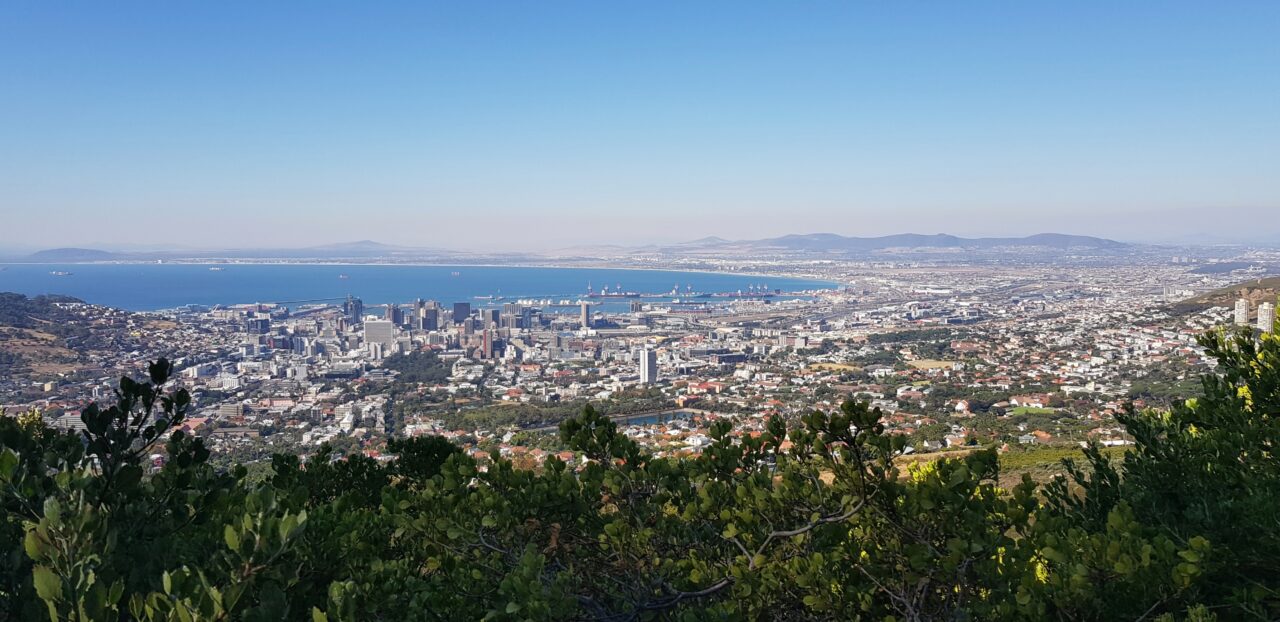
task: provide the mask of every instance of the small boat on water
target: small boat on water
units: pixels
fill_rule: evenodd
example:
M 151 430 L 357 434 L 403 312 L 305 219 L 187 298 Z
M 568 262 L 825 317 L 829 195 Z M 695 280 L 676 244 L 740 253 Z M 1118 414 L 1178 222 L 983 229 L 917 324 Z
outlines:
M 461 272 L 457 271 L 453 271 L 452 273 L 451 271 L 451 276 L 452 276 L 456 277 L 461 275 Z
M 344 274 L 340 274 L 339 273 L 338 278 L 344 280 L 351 278 L 348 275 Z
M 51 271 L 50 274 L 54 276 L 68 276 L 72 275 L 72 272 L 66 271 Z
M 208 269 L 211 271 L 223 271 L 223 269 L 224 268 L 215 266 Z

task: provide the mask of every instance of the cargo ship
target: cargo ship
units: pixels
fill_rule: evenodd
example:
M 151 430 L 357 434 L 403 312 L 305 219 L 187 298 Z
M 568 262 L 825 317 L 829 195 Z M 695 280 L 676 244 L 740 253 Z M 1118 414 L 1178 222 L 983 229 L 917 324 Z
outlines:
M 615 290 L 610 291 L 608 285 L 604 286 L 600 292 L 596 292 L 589 282 L 586 297 L 591 299 L 604 298 L 638 298 L 642 296 L 639 292 L 626 291 L 622 291 L 620 283 Z

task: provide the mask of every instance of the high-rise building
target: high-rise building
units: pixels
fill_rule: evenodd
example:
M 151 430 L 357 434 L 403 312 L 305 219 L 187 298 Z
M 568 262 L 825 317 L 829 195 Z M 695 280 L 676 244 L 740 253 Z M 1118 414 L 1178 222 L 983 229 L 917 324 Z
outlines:
M 640 382 L 643 384 L 655 384 L 658 379 L 657 351 L 650 349 L 645 349 L 640 353 L 639 362 Z
M 343 307 L 344 315 L 348 320 L 355 322 L 361 321 L 363 317 L 363 304 L 361 300 L 348 295 Z
M 255 318 L 257 317 L 246 320 L 246 333 L 253 335 L 263 335 L 269 333 L 271 329 L 269 318 Z
M 471 316 L 471 306 L 469 302 L 455 302 L 453 305 L 453 323 L 460 324 L 466 321 Z
M 395 326 L 401 326 L 403 323 L 403 313 L 401 308 L 397 305 L 393 304 L 389 304 L 383 318 L 390 322 Z
M 1234 323 L 1239 326 L 1247 326 L 1248 324 L 1250 304 L 1248 300 L 1244 298 L 1240 298 L 1235 302 L 1234 317 Z
M 580 323 L 582 328 L 589 328 L 592 326 L 591 317 L 591 308 L 590 303 L 583 301 L 580 306 Z
M 500 324 L 501 315 L 499 310 L 495 308 L 491 309 L 481 309 L 481 317 L 485 328 L 489 328 L 495 326 L 499 326 Z
M 423 310 L 421 318 L 421 329 L 430 331 L 439 329 L 439 310 L 433 307 L 428 307 Z
M 425 302 L 420 298 L 414 300 L 414 302 L 411 321 L 410 322 L 411 328 L 420 330 L 423 329 L 423 321 L 425 309 Z
M 388 320 L 372 320 L 364 323 L 365 343 L 379 343 L 386 347 L 390 347 L 395 341 L 395 326 Z
M 529 306 L 512 303 L 508 303 L 503 305 L 502 314 L 502 326 L 514 329 L 528 329 L 533 328 L 532 310 Z
M 1275 304 L 1270 302 L 1265 302 L 1260 304 L 1258 308 L 1257 329 L 1264 333 L 1271 333 L 1274 329 L 1276 314 Z

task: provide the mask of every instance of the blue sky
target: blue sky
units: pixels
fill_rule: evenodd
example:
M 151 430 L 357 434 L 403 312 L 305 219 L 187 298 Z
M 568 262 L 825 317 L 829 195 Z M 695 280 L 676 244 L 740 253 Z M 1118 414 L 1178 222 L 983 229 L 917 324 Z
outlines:
M 1280 229 L 1280 2 L 672 2 L 351 3 L 345 2 L 4 2 L 0 9 L 0 248 L 73 245 L 292 246 L 369 238 L 391 243 L 468 248 L 540 249 L 577 244 L 681 241 L 711 235 L 743 239 L 817 230 L 863 236 L 902 232 L 1009 235 L 1056 231 L 1142 240 L 1213 236 L 1268 235 Z

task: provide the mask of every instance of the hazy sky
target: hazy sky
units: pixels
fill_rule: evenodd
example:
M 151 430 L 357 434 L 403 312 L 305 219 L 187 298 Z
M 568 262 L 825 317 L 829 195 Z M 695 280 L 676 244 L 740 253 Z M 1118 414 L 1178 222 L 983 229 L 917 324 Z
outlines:
M 902 232 L 1002 235 L 1057 231 L 1144 240 L 1194 235 L 1280 234 L 1280 2 L 649 2 L 298 2 L 3 2 L 0 15 L 0 248 L 136 244 L 191 247 L 292 246 L 362 239 L 412 245 L 531 249 L 600 242 L 680 241 L 711 235 L 740 238 L 823 231 L 862 236 Z

